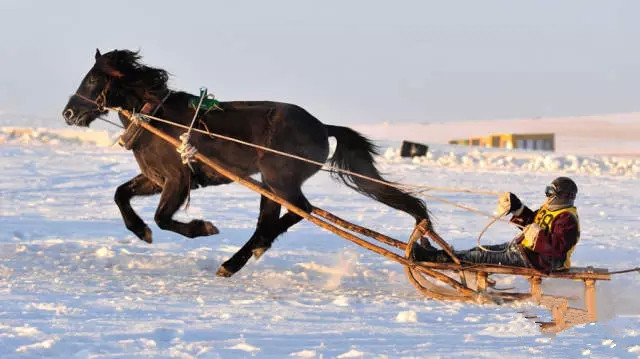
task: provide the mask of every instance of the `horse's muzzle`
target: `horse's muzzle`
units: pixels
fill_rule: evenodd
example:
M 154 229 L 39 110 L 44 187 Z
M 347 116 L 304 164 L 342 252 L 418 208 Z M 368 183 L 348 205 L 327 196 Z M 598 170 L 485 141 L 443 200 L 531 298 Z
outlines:
M 63 117 L 68 125 L 74 125 L 75 123 L 73 119 L 74 119 L 74 112 L 71 108 L 67 108 L 63 113 Z

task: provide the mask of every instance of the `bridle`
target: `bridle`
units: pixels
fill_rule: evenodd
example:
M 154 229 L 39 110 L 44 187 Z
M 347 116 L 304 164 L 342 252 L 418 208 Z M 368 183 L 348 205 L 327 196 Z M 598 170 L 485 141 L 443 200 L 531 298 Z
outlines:
M 100 112 L 105 112 L 106 110 L 105 105 L 106 107 L 106 99 L 107 101 L 106 94 L 110 90 L 111 82 L 111 77 L 107 81 L 105 86 L 102 90 L 96 97 L 95 99 L 91 99 L 82 95 L 81 95 L 76 92 L 71 96 L 76 96 L 88 102 L 92 103 L 96 105 L 96 109 Z
M 89 98 L 76 92 L 71 95 L 77 97 L 96 106 L 96 110 L 102 113 L 115 109 L 106 106 L 106 94 L 110 90 L 111 82 L 111 78 L 109 78 L 105 86 L 95 99 Z M 151 102 L 145 102 L 139 112 L 153 116 L 154 116 L 173 92 L 168 89 L 166 93 L 158 104 L 153 109 Z M 97 118 L 120 128 L 125 129 L 125 133 L 128 132 L 131 126 L 124 127 L 121 125 L 100 117 Z M 66 109 L 63 115 L 65 119 L 69 116 L 73 116 L 73 109 Z M 77 119 L 73 123 L 77 124 Z
M 76 91 L 71 97 L 77 97 L 96 106 L 95 109 L 101 113 L 108 111 L 110 109 L 106 106 L 107 98 L 107 94 L 110 89 L 112 80 L 113 79 L 109 78 L 105 86 L 95 99 L 90 98 L 80 94 Z M 168 92 L 165 95 L 153 110 L 149 109 L 148 110 L 152 116 L 155 115 L 162 105 L 172 93 L 171 89 L 166 91 Z M 73 116 L 74 114 L 72 109 L 68 109 L 64 112 L 63 117 Z M 146 103 L 143 106 L 143 111 L 146 106 L 151 103 Z M 105 120 L 107 122 L 114 124 L 110 121 Z M 117 125 L 119 127 L 123 126 Z
M 95 99 L 92 99 L 80 94 L 76 91 L 71 97 L 77 97 L 85 101 L 96 105 L 96 110 L 101 113 L 107 112 L 106 105 L 106 99 L 107 101 L 106 95 L 110 88 L 111 84 L 111 78 L 109 78 L 105 86 L 102 90 L 96 97 Z M 73 110 L 69 108 L 64 112 L 63 117 L 66 119 L 74 116 Z

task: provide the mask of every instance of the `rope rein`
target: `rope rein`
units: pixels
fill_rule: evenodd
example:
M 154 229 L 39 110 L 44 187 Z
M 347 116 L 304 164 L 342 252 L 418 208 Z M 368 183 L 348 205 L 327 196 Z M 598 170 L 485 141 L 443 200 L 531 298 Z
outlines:
M 503 250 L 492 250 L 485 247 L 480 242 L 483 235 L 488 229 L 490 227 L 497 221 L 497 219 L 493 219 L 486 225 L 480 233 L 477 238 L 477 247 L 481 249 L 481 250 L 485 252 L 496 253 L 502 253 L 506 252 L 513 242 L 517 240 L 523 233 L 519 233 L 513 238 L 509 241 L 509 245 Z M 506 216 L 510 212 L 507 210 L 502 214 L 501 214 L 499 218 Z M 512 222 L 511 223 L 522 229 L 525 227 Z
M 105 122 L 120 128 L 123 129 L 125 129 L 125 127 L 112 121 L 99 117 L 97 118 Z
M 640 273 L 640 267 L 634 267 L 636 268 L 625 269 L 627 270 L 622 270 L 611 272 L 609 272 L 610 275 L 614 275 L 627 273 L 634 272 L 638 272 L 639 275 Z

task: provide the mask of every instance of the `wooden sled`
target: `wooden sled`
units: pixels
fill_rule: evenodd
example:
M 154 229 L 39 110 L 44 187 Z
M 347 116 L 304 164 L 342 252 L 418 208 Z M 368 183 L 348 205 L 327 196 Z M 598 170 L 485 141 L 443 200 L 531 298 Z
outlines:
M 514 300 L 526 300 L 538 305 L 547 307 L 552 313 L 554 321 L 540 323 L 543 332 L 557 332 L 578 324 L 597 321 L 596 306 L 596 291 L 595 287 L 598 280 L 611 280 L 611 275 L 608 269 L 588 267 L 574 267 L 568 270 L 548 273 L 544 273 L 532 268 L 527 268 L 487 264 L 469 264 L 461 263 L 455 256 L 451 247 L 438 235 L 419 226 L 414 229 L 405 251 L 407 258 L 411 258 L 411 251 L 413 244 L 425 235 L 439 245 L 453 259 L 454 263 L 417 262 L 420 266 L 432 269 L 444 273 L 458 273 L 460 283 L 466 288 L 475 290 L 472 296 L 433 278 L 425 276 L 422 272 L 406 267 L 407 276 L 412 284 L 422 293 L 431 298 L 442 300 L 475 301 L 481 302 L 490 301 L 496 302 Z M 563 297 L 543 295 L 541 286 L 542 278 L 570 279 L 584 282 L 584 310 L 569 307 L 567 299 Z M 530 283 L 530 291 L 526 293 L 517 293 L 500 291 L 492 288 L 495 282 L 491 283 L 488 278 L 489 275 L 513 275 L 526 277 Z M 469 281 L 475 281 L 475 286 L 468 285 Z

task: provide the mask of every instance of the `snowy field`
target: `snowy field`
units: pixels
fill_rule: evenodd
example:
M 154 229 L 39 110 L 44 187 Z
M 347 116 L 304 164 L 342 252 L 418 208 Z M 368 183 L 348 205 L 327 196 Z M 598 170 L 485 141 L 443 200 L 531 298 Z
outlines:
M 497 306 L 438 302 L 425 299 L 407 281 L 402 267 L 303 221 L 279 239 L 260 261 L 253 260 L 231 279 L 215 277 L 216 268 L 250 237 L 257 215 L 259 196 L 235 184 L 193 191 L 190 210 L 178 212 L 180 218 L 205 218 L 214 222 L 222 232 L 217 236 L 189 239 L 158 229 L 152 221 L 158 197 L 134 200 L 134 207 L 155 233 L 153 245 L 144 244 L 125 229 L 113 199 L 114 188 L 139 173 L 132 155 L 119 148 L 105 145 L 112 135 L 80 132 L 76 135 L 46 130 L 29 132 L 1 129 L 0 134 L 0 358 L 122 358 L 139 357 L 214 358 L 449 358 L 531 357 L 548 358 L 640 358 L 640 282 L 637 274 L 626 274 L 598 284 L 598 322 L 574 327 L 553 337 L 542 333 L 523 313 L 533 313 L 549 321 L 550 313 L 527 304 Z M 557 175 L 571 175 L 581 187 L 577 204 L 581 216 L 582 238 L 573 257 L 574 265 L 623 269 L 640 264 L 640 158 L 569 153 L 505 152 L 433 145 L 429 156 L 412 160 L 398 158 L 396 144 L 377 160 L 391 180 L 441 187 L 455 187 L 491 191 L 514 191 L 532 208 L 542 203 L 544 186 Z M 407 238 L 414 220 L 337 185 L 323 172 L 310 180 L 304 189 L 312 204 L 402 240 Z M 488 219 L 429 200 L 437 230 L 457 248 L 470 247 Z M 495 206 L 496 197 L 442 192 L 443 198 L 490 212 Z M 547 279 L 543 284 L 544 292 L 567 295 L 582 293 L 582 283 Z M 511 240 L 516 229 L 496 223 L 485 236 L 483 244 Z M 528 289 L 524 278 L 499 278 L 499 285 Z

